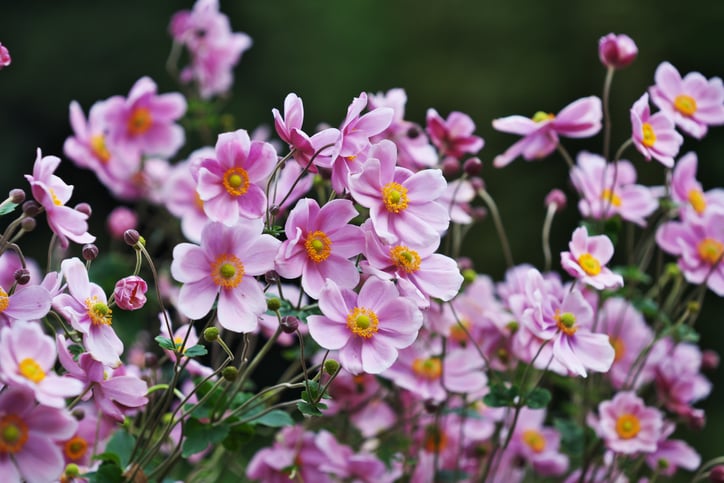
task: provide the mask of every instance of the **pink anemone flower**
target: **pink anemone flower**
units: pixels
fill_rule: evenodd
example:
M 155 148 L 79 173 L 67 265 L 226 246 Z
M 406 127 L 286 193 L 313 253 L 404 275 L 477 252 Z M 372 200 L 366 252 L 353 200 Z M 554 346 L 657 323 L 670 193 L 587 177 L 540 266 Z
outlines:
M 595 417 L 589 417 L 589 423 L 604 441 L 607 448 L 617 453 L 630 454 L 641 452 L 650 453 L 656 450 L 662 433 L 663 425 L 662 413 L 654 407 L 647 407 L 641 399 L 633 392 L 618 392 L 612 400 L 600 402 L 598 409 L 600 419 L 596 420 Z
M 572 276 L 584 283 L 598 290 L 617 288 L 623 286 L 623 277 L 612 272 L 606 265 L 612 258 L 614 251 L 613 242 L 605 235 L 589 236 L 586 227 L 580 227 L 575 230 L 569 243 L 569 251 L 561 252 L 561 264 L 564 270 Z
M 11 325 L 14 321 L 23 320 L 37 320 L 42 318 L 49 313 L 51 302 L 51 296 L 46 288 L 39 286 L 28 286 L 16 291 L 9 295 L 0 285 L 0 327 Z
M 353 375 L 364 372 L 376 374 L 380 373 L 392 365 L 398 357 L 398 350 L 410 346 L 415 340 L 422 325 L 422 313 L 411 300 L 400 296 L 394 284 L 371 276 L 361 287 L 359 295 L 348 289 L 341 289 L 332 281 L 328 281 L 320 293 L 319 306 L 323 315 L 309 316 L 308 321 L 310 335 L 320 346 L 330 350 L 339 350 L 340 364 Z
M 632 139 L 637 150 L 649 161 L 653 158 L 657 160 L 666 167 L 670 168 L 674 166 L 674 158 L 678 153 L 684 138 L 675 130 L 674 122 L 665 112 L 661 111 L 651 115 L 648 101 L 649 95 L 645 92 L 634 104 L 630 111 L 630 115 L 632 127 Z
M 693 152 L 689 152 L 681 157 L 678 161 L 673 171 L 671 183 L 671 195 L 673 200 L 681 205 L 680 216 L 685 219 L 692 216 L 701 216 L 710 208 L 716 206 L 724 209 L 724 190 L 717 188 L 704 192 L 701 183 L 696 179 L 698 160 L 697 155 Z
M 438 149 L 442 157 L 451 156 L 459 160 L 466 154 L 476 155 L 484 146 L 484 141 L 481 137 L 473 135 L 476 126 L 473 120 L 467 114 L 456 111 L 451 112 L 447 119 L 443 119 L 435 109 L 430 108 L 427 112 L 426 117 L 427 124 L 426 129 L 432 142 Z

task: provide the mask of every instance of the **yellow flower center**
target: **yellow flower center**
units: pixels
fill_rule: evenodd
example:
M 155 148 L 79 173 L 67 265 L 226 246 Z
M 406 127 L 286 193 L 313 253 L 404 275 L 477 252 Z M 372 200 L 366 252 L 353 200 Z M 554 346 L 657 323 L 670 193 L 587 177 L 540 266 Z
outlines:
M 91 321 L 94 326 L 105 325 L 111 325 L 112 321 L 112 311 L 106 303 L 99 301 L 98 296 L 94 296 L 85 300 L 85 304 L 87 308 L 87 313 Z
M 14 453 L 18 452 L 22 449 L 28 438 L 28 427 L 18 415 L 10 414 L 0 417 L 0 454 L 7 453 Z
M 622 203 L 621 198 L 614 192 L 606 187 L 601 195 L 601 199 L 609 203 L 615 207 L 620 207 Z
M 579 264 L 586 274 L 593 276 L 598 275 L 601 271 L 601 266 L 599 261 L 593 256 L 589 253 L 584 253 L 577 260 Z
M 685 116 L 692 116 L 697 110 L 697 105 L 696 100 L 692 97 L 684 94 L 680 94 L 675 98 L 674 103 L 674 108 L 680 113 Z
M 413 273 L 420 269 L 421 258 L 416 251 L 408 248 L 407 246 L 400 245 L 390 248 L 390 256 L 395 266 L 399 269 L 407 273 Z
M 398 213 L 406 209 L 408 204 L 407 188 L 396 182 L 391 182 L 382 187 L 382 192 L 383 202 L 388 211 L 394 213 Z
M 184 342 L 184 338 L 180 337 L 174 337 L 173 340 L 174 344 L 176 348 L 180 348 Z M 188 348 L 187 346 L 184 346 L 182 353 L 185 353 Z
M 575 327 L 576 319 L 575 315 L 569 312 L 560 313 L 560 309 L 556 309 L 554 316 L 554 319 L 559 329 L 567 335 L 569 336 L 573 335 L 577 330 L 576 325 Z
M 9 305 L 9 297 L 7 293 L 1 286 L 0 288 L 0 313 L 4 312 L 8 307 Z
M 315 262 L 321 262 L 327 259 L 331 253 L 331 241 L 327 235 L 323 232 L 318 230 L 309 234 L 304 244 L 309 259 Z
M 699 189 L 693 189 L 688 192 L 688 200 L 696 212 L 701 215 L 705 211 L 706 207 L 706 201 L 703 194 Z
M 107 147 L 105 142 L 105 138 L 103 134 L 97 134 L 90 137 L 90 147 L 92 152 L 97 159 L 103 164 L 107 164 L 111 157 L 111 155 Z
M 199 212 L 203 213 L 204 211 L 204 202 L 201 198 L 197 191 L 194 191 L 194 203 L 197 208 L 198 208 Z
M 614 363 L 622 359 L 625 353 L 625 345 L 623 341 L 620 337 L 609 336 L 609 341 L 615 352 L 614 359 Z
M 34 359 L 30 358 L 26 358 L 20 361 L 18 369 L 21 375 L 35 383 L 39 383 L 45 378 L 46 374 L 42 368 Z
M 532 117 L 531 119 L 535 122 L 539 123 L 547 120 L 551 120 L 555 118 L 555 115 L 552 113 L 547 113 L 543 111 L 537 111 Z
M 83 438 L 79 436 L 76 436 L 64 443 L 63 450 L 65 455 L 68 460 L 75 461 L 79 460 L 86 454 L 88 447 L 88 442 Z
M 433 381 L 441 378 L 442 372 L 442 364 L 440 358 L 436 357 L 430 357 L 428 358 L 418 358 L 413 361 L 412 368 L 414 373 L 424 379 Z
M 522 432 L 522 439 L 524 443 L 530 447 L 534 453 L 539 453 L 543 452 L 546 446 L 546 442 L 545 438 L 541 432 L 531 429 L 529 429 Z
M 56 194 L 52 188 L 50 188 L 48 189 L 50 193 L 51 199 L 54 205 L 58 206 L 62 206 L 63 204 L 63 202 L 58 198 Z
M 240 259 L 234 255 L 228 254 L 222 254 L 211 265 L 211 273 L 212 279 L 216 285 L 227 289 L 234 288 L 240 284 L 245 273 L 244 266 Z
M 429 426 L 426 430 L 426 434 L 424 442 L 424 447 L 427 452 L 432 453 L 438 453 L 445 449 L 448 443 L 447 437 L 445 433 L 438 428 L 434 426 Z
M 347 326 L 354 334 L 366 339 L 371 338 L 374 334 L 378 332 L 378 318 L 374 311 L 371 310 L 364 307 L 356 307 L 347 315 Z
M 230 195 L 236 197 L 243 195 L 248 191 L 249 185 L 249 179 L 247 171 L 245 169 L 238 167 L 228 169 L 224 174 L 223 179 L 223 185 Z
M 623 439 L 630 439 L 636 436 L 640 431 L 640 422 L 637 416 L 627 413 L 618 417 L 616 424 L 616 431 L 619 437 Z
M 135 107 L 128 120 L 127 127 L 129 133 L 133 136 L 137 136 L 143 134 L 149 130 L 153 123 L 153 119 L 150 110 L 144 107 Z
M 698 243 L 697 250 L 700 258 L 707 263 L 713 265 L 719 261 L 724 253 L 724 244 L 714 239 L 708 237 Z
M 650 123 L 643 123 L 642 128 L 642 143 L 645 147 L 649 148 L 653 147 L 656 141 L 656 135 Z
M 469 320 L 465 319 L 461 319 L 460 322 L 453 325 L 450 328 L 449 338 L 453 340 L 458 343 L 463 343 L 467 342 L 468 338 L 466 331 L 467 330 L 469 331 L 471 324 Z

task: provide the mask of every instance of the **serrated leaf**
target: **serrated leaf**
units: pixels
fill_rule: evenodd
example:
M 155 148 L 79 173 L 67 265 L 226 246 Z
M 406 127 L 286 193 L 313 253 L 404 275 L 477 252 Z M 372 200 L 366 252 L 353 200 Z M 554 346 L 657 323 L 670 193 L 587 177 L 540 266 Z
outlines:
M 169 338 L 158 335 L 153 339 L 158 343 L 160 347 L 167 350 L 173 351 L 177 348 L 176 347 L 175 343 Z
M 278 410 L 273 410 L 251 421 L 250 423 L 260 425 L 277 428 L 278 427 L 290 426 L 294 424 L 294 420 L 292 418 L 286 411 Z
M 551 392 L 546 389 L 538 387 L 533 389 L 527 396 L 525 400 L 526 406 L 532 409 L 541 409 L 546 407 L 550 402 L 552 398 Z
M 192 357 L 197 357 L 202 356 L 207 354 L 208 352 L 207 348 L 202 345 L 198 344 L 188 348 L 184 352 L 184 356 L 194 358 Z
M 184 440 L 182 446 L 182 455 L 184 458 L 200 452 L 204 450 L 210 445 L 216 444 L 222 441 L 228 435 L 230 428 L 225 425 L 215 426 L 208 423 L 203 423 L 196 419 L 190 419 L 184 426 Z
M 18 204 L 8 201 L 1 204 L 0 205 L 0 216 L 10 213 L 15 210 L 15 209 L 18 205 Z

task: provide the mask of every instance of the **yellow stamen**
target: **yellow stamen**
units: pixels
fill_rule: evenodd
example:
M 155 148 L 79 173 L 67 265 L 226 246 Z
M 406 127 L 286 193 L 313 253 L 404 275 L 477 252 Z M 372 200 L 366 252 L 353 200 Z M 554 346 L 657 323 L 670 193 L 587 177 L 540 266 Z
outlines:
M 87 313 L 90 318 L 92 323 L 94 326 L 105 325 L 112 325 L 112 311 L 105 302 L 100 302 L 97 296 L 94 296 L 85 300 L 85 304 L 87 308 Z
M 424 447 L 427 452 L 432 453 L 438 453 L 445 449 L 448 443 L 447 437 L 445 433 L 435 426 L 431 426 L 426 429 L 426 434 L 424 442 Z
M 656 135 L 650 123 L 643 123 L 642 128 L 642 143 L 645 147 L 649 148 L 653 147 L 656 141 Z
M 701 260 L 711 265 L 713 265 L 720 261 L 724 252 L 724 244 L 712 238 L 708 237 L 698 243 L 697 250 Z
M 25 444 L 28 438 L 28 428 L 24 421 L 18 415 L 11 414 L 0 417 L 0 454 L 7 453 L 15 453 L 20 451 Z
M 692 97 L 684 94 L 680 94 L 675 98 L 674 103 L 674 107 L 677 111 L 683 115 L 688 117 L 693 115 L 697 110 L 697 105 L 696 100 Z
M 243 195 L 247 192 L 250 184 L 248 174 L 245 169 L 238 167 L 228 169 L 224 174 L 223 179 L 223 185 L 229 194 L 235 197 Z
M 354 334 L 366 339 L 371 338 L 374 334 L 378 332 L 378 318 L 374 311 L 371 310 L 364 307 L 356 307 L 347 315 L 347 326 Z
M 574 334 L 577 330 L 576 324 L 576 319 L 575 315 L 569 312 L 566 312 L 562 314 L 560 313 L 560 309 L 556 309 L 554 316 L 554 320 L 555 320 L 559 329 L 567 335 L 570 336 Z
M 327 235 L 323 232 L 318 230 L 309 234 L 304 244 L 309 259 L 317 263 L 325 260 L 331 255 L 331 241 Z
M 623 439 L 630 439 L 636 436 L 640 431 L 640 421 L 636 415 L 626 413 L 618 417 L 616 424 L 616 431 L 619 437 Z
M 46 374 L 42 368 L 34 359 L 30 358 L 26 358 L 19 362 L 18 369 L 21 375 L 30 380 L 36 384 L 40 382 L 45 378 Z
M 58 198 L 56 194 L 52 188 L 50 188 L 48 189 L 51 197 L 51 199 L 54 205 L 58 206 L 62 206 L 63 204 L 63 202 Z
M 688 192 L 688 200 L 696 212 L 701 215 L 705 211 L 706 207 L 706 201 L 703 194 L 699 189 L 693 189 Z
M 609 341 L 615 352 L 614 363 L 615 363 L 622 359 L 625 353 L 625 345 L 623 341 L 620 337 L 609 336 Z
M 390 256 L 395 266 L 399 269 L 407 273 L 413 273 L 420 269 L 421 258 L 417 252 L 407 247 L 407 246 L 400 245 L 390 248 Z
M 0 313 L 4 312 L 8 307 L 9 305 L 9 297 L 7 293 L 1 286 L 0 288 Z
M 440 358 L 436 357 L 431 357 L 429 358 L 418 358 L 413 361 L 412 368 L 414 373 L 424 379 L 431 380 L 431 381 L 440 379 L 442 372 L 442 364 Z
M 543 452 L 546 446 L 546 442 L 545 438 L 541 432 L 531 429 L 523 431 L 521 440 L 531 448 L 534 453 L 539 453 Z
M 105 138 L 103 134 L 97 134 L 90 137 L 90 147 L 92 152 L 97 159 L 103 164 L 107 164 L 111 157 L 111 155 L 107 147 L 105 142 Z
M 127 127 L 129 133 L 133 136 L 137 136 L 145 133 L 152 127 L 153 119 L 150 110 L 144 107 L 135 107 L 133 110 L 128 120 Z
M 394 213 L 399 213 L 407 208 L 408 203 L 407 188 L 396 182 L 390 182 L 382 187 L 382 192 L 383 202 L 388 211 Z
M 535 122 L 539 123 L 548 120 L 553 120 L 556 116 L 552 113 L 547 113 L 543 111 L 537 111 L 532 117 L 531 119 Z
M 577 260 L 579 264 L 586 274 L 593 276 L 598 275 L 601 271 L 601 267 L 600 263 L 594 256 L 589 253 L 584 253 Z
M 609 203 L 615 207 L 620 207 L 622 203 L 620 197 L 614 192 L 606 187 L 601 195 L 601 199 Z
M 234 288 L 240 284 L 245 273 L 244 266 L 241 260 L 234 255 L 228 254 L 222 254 L 211 264 L 211 277 L 215 284 L 226 289 Z

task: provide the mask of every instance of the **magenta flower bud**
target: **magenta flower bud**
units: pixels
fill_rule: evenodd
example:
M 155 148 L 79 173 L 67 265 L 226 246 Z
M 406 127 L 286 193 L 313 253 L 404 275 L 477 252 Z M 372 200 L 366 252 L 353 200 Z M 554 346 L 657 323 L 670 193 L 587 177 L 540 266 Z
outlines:
M 92 214 L 92 208 L 90 204 L 83 202 L 78 204 L 73 208 L 77 211 L 89 216 Z
M 470 181 L 472 186 L 476 193 L 477 192 L 484 189 L 485 189 L 485 184 L 482 178 L 478 177 L 474 177 L 470 179 Z
M 546 207 L 551 205 L 555 205 L 557 213 L 558 212 L 562 211 L 565 207 L 567 203 L 567 198 L 565 194 L 561 190 L 557 189 L 552 189 L 547 195 L 544 202 Z
M 719 365 L 720 361 L 719 355 L 716 351 L 712 350 L 703 350 L 702 353 L 702 362 L 701 364 L 702 370 L 709 371 L 713 371 L 717 369 Z
M 138 223 L 138 218 L 135 212 L 123 205 L 112 210 L 107 219 L 107 228 L 112 237 L 118 239 L 122 239 L 126 230 L 136 230 Z
M 475 176 L 479 175 L 482 169 L 482 163 L 480 159 L 476 157 L 474 157 L 466 160 L 464 164 L 463 168 L 465 172 L 468 176 Z
M 114 294 L 114 299 L 119 308 L 126 310 L 136 310 L 141 308 L 146 302 L 145 294 L 147 290 L 147 284 L 142 278 L 134 275 L 123 278 L 115 284 Z
M 29 217 L 33 217 L 39 214 L 40 210 L 40 205 L 36 201 L 32 200 L 28 200 L 23 203 L 22 208 L 24 214 Z
M 21 224 L 20 225 L 24 232 L 30 232 L 34 230 L 36 226 L 37 223 L 35 219 L 31 217 L 26 217 L 21 220 Z
M 478 221 L 482 221 L 486 218 L 488 214 L 487 209 L 481 206 L 475 206 L 477 207 L 472 207 L 471 214 L 474 220 Z
M 625 67 L 632 63 L 636 57 L 638 52 L 638 48 L 632 39 L 624 34 L 617 35 L 610 33 L 599 40 L 599 57 L 604 66 L 617 69 Z
M 460 257 L 457 259 L 458 267 L 461 271 L 463 270 L 472 269 L 474 268 L 474 264 L 472 259 L 468 257 Z
M 99 253 L 98 247 L 94 244 L 85 244 L 82 248 L 82 256 L 85 261 L 91 261 L 96 259 Z
M 9 191 L 9 197 L 10 201 L 16 204 L 20 204 L 24 202 L 25 200 L 25 194 L 24 190 L 16 188 Z
M 280 322 L 280 325 L 282 332 L 289 334 L 295 333 L 299 325 L 299 319 L 293 316 L 283 316 Z
M 724 483 L 724 465 L 716 465 L 710 470 L 709 475 L 709 481 L 717 483 Z
M 141 237 L 137 230 L 133 229 L 128 229 L 123 234 L 123 239 L 126 244 L 133 247 L 140 241 Z
M 13 275 L 15 280 L 19 285 L 23 285 L 27 284 L 30 280 L 31 276 L 29 270 L 25 268 L 20 268 L 15 271 Z
M 445 177 L 450 178 L 455 177 L 460 171 L 460 164 L 458 160 L 452 157 L 446 157 L 441 164 L 441 168 L 443 173 Z
M 11 63 L 11 57 L 7 48 L 0 43 L 0 70 L 5 67 L 10 65 Z

